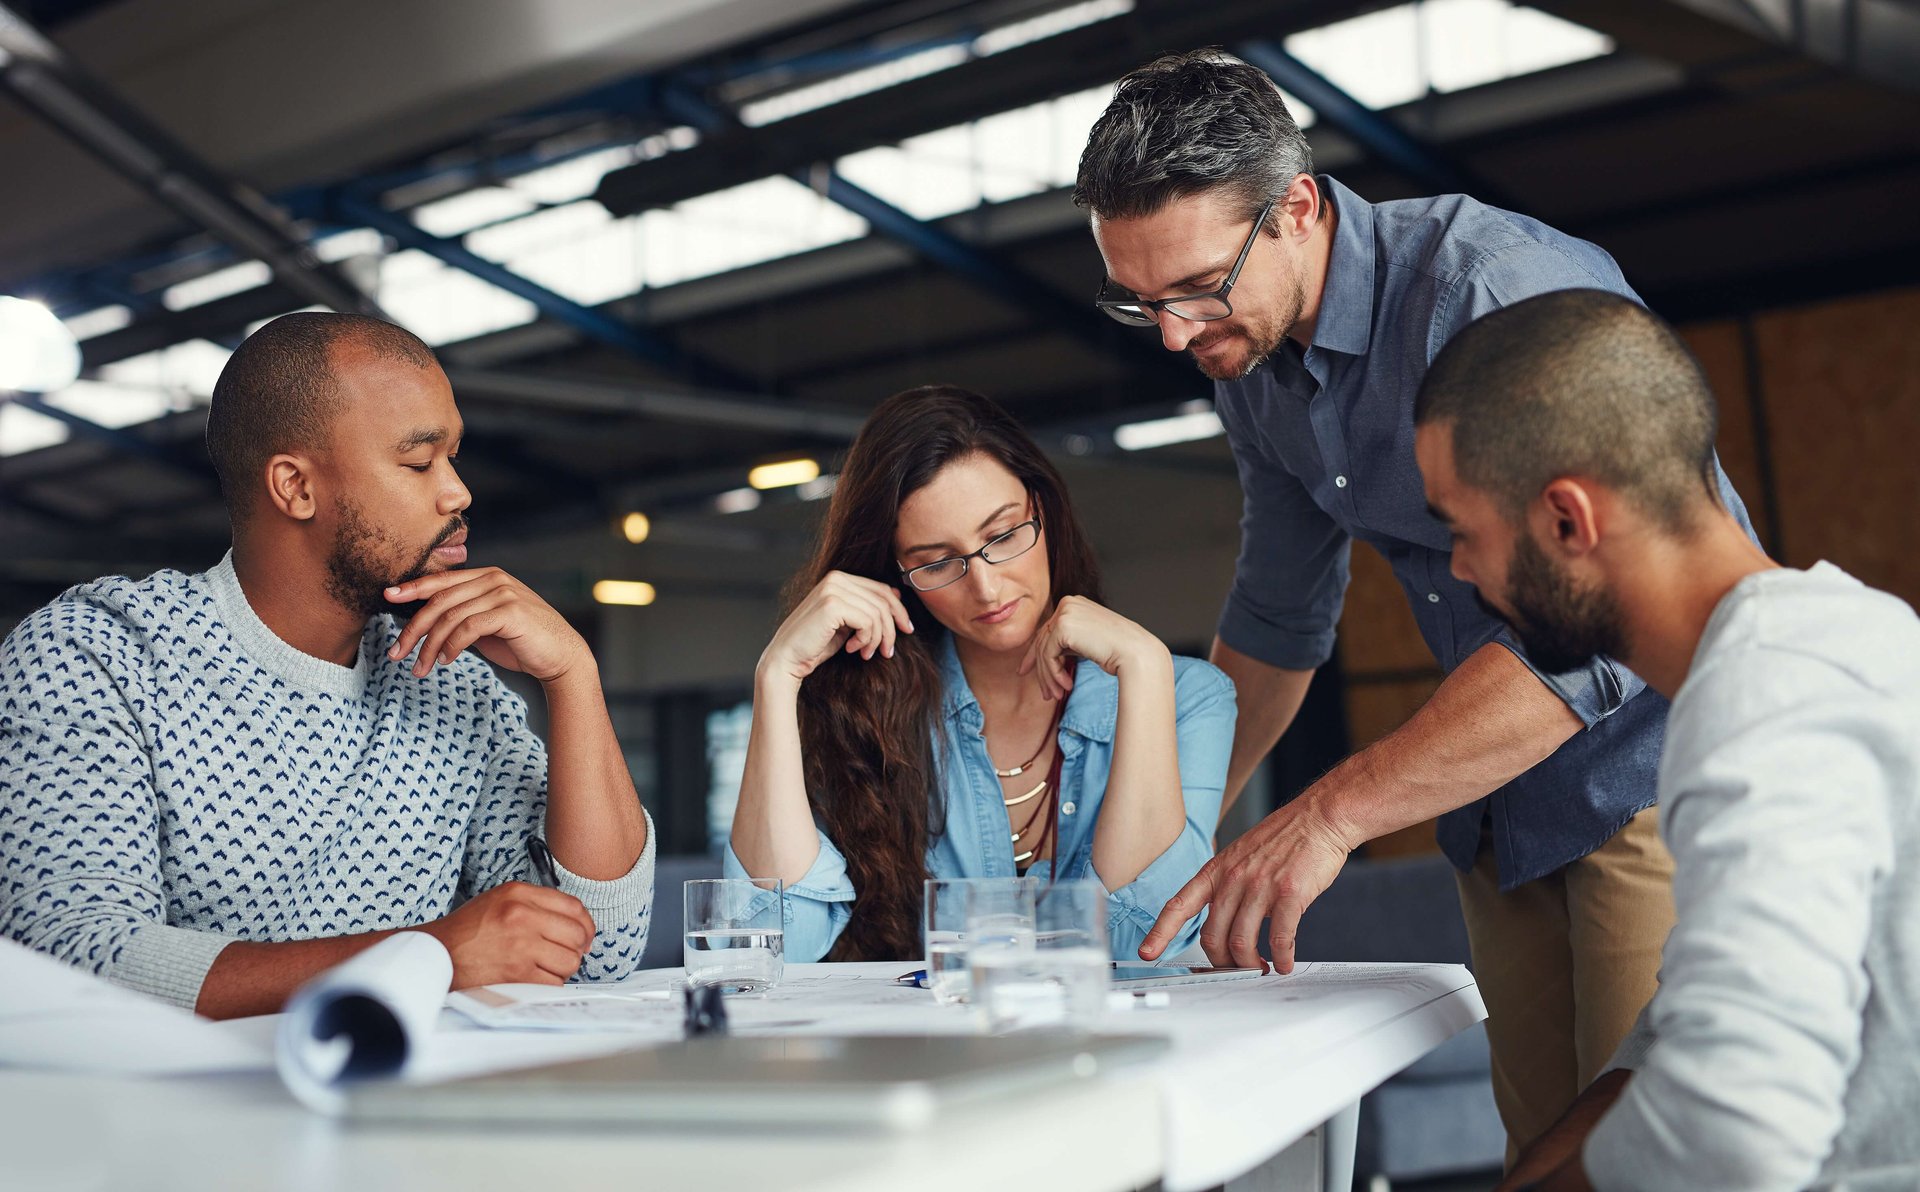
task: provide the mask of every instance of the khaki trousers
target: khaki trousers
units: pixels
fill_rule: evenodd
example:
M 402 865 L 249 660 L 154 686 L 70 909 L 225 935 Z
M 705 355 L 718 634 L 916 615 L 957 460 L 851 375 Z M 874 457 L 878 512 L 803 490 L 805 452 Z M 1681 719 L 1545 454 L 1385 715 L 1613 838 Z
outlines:
M 1507 1162 L 1553 1125 L 1608 1060 L 1656 989 L 1661 950 L 1674 921 L 1671 885 L 1673 862 L 1657 833 L 1657 807 L 1637 815 L 1595 852 L 1553 873 L 1502 894 L 1489 832 L 1484 834 L 1473 870 L 1457 875 L 1478 985 L 1486 1003 L 1495 1100 L 1508 1134 Z

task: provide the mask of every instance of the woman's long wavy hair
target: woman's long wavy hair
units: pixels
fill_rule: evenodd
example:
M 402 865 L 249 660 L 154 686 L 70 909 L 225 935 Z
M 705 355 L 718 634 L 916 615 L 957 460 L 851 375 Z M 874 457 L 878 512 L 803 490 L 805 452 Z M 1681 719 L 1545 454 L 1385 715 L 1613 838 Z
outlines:
M 849 923 L 828 957 L 834 960 L 894 960 L 919 956 L 922 891 L 928 842 L 945 830 L 936 743 L 942 699 L 937 648 L 945 632 L 900 575 L 893 545 L 900 506 L 949 464 L 979 453 L 993 458 L 1021 481 L 1037 507 L 1051 570 L 1050 602 L 1068 594 L 1100 599 L 1098 566 L 1057 471 L 1011 414 L 983 395 L 950 386 L 927 386 L 899 393 L 882 402 L 860 431 L 842 468 L 812 562 L 794 578 L 787 598 L 790 610 L 832 570 L 869 578 L 898 588 L 917 632 L 899 635 L 890 661 L 838 653 L 813 672 L 802 686 L 799 708 L 805 783 L 814 813 L 844 854 L 856 895 Z

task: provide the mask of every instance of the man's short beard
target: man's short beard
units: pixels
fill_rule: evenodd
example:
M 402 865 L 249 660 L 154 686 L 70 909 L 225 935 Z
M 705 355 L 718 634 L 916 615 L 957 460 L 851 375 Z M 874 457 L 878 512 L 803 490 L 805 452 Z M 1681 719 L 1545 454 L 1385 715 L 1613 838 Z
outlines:
M 328 594 L 343 607 L 370 617 L 386 611 L 407 616 L 423 602 L 406 605 L 389 602 L 384 595 L 385 589 L 426 575 L 433 551 L 467 524 L 465 518 L 457 514 L 428 547 L 420 551 L 410 567 L 398 567 L 392 560 L 403 557 L 404 549 L 389 535 L 372 526 L 353 502 L 342 498 L 336 505 L 337 528 L 326 562 Z
M 1215 381 L 1230 381 L 1242 379 L 1249 375 L 1279 349 L 1299 321 L 1304 309 L 1304 286 L 1297 279 L 1286 295 L 1286 303 L 1273 320 L 1260 319 L 1250 314 L 1244 317 L 1239 333 L 1251 346 L 1244 364 L 1222 371 L 1212 370 L 1195 354 L 1195 362 L 1202 374 Z
M 1507 618 L 1531 661 L 1546 673 L 1567 673 L 1581 668 L 1599 654 L 1619 659 L 1626 650 L 1625 618 L 1613 594 L 1601 588 L 1580 590 L 1566 573 L 1557 567 L 1524 531 L 1518 535 L 1509 571 L 1507 600 L 1514 612 Z

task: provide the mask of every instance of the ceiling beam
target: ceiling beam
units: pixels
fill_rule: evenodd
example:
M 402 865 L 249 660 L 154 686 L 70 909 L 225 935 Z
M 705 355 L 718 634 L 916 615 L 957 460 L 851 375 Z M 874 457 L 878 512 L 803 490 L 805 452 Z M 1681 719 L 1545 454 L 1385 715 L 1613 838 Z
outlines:
M 1160 53 L 1257 37 L 1277 37 L 1379 5 L 1351 0 L 1141 0 L 1133 12 L 756 129 L 714 134 L 688 150 L 609 173 L 595 196 L 612 212 L 626 214 L 671 204 L 776 174 L 788 174 L 862 150 L 1110 82 Z
M 79 67 L 67 54 L 11 9 L 0 3 L 0 85 L 27 108 L 100 161 L 187 220 L 213 234 L 246 257 L 266 262 L 276 279 L 310 303 L 380 317 L 378 305 L 334 266 L 321 262 L 283 212 L 253 188 L 226 177 Z

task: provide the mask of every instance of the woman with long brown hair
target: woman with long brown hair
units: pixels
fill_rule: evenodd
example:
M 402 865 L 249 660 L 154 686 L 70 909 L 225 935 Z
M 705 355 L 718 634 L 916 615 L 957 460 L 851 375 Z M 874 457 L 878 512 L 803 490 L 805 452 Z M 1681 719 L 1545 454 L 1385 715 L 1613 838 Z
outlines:
M 1013 418 L 988 398 L 953 387 L 923 387 L 887 398 L 864 425 L 843 466 L 813 561 L 794 581 L 792 609 L 763 653 L 756 671 L 753 728 L 726 863 L 729 876 L 780 877 L 788 888 L 785 952 L 792 961 L 918 958 L 922 885 L 927 876 L 1097 878 L 1109 892 L 1109 936 L 1115 957 L 1131 958 L 1167 900 L 1210 858 L 1236 713 L 1231 683 L 1204 661 L 1173 657 L 1151 633 L 1100 604 L 1098 566 L 1057 471 Z M 1174 942 L 1176 951 L 1198 933 L 1198 919 Z

